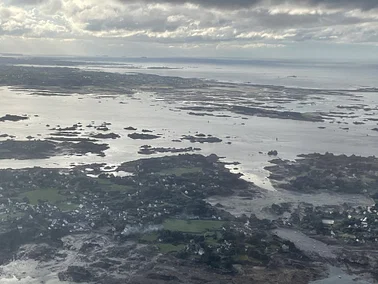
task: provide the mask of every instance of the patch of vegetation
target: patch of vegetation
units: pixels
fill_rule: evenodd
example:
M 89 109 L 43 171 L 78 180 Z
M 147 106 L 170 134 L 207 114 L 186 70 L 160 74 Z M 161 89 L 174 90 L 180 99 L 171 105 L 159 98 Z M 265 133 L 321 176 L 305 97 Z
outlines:
M 55 205 L 62 211 L 72 211 L 78 208 L 79 206 L 78 204 L 67 202 L 60 202 Z
M 210 233 L 211 232 L 207 233 L 206 233 L 204 237 L 205 237 L 205 243 L 208 245 L 214 246 L 218 245 L 219 241 L 220 240 L 221 240 L 223 236 L 222 235 L 220 232 Z
M 54 188 L 50 188 L 42 189 L 44 188 L 35 190 L 25 192 L 20 195 L 21 199 L 25 198 L 26 197 L 29 201 L 30 204 L 34 205 L 38 205 L 40 199 L 42 201 L 46 201 L 49 203 L 54 204 L 58 202 L 63 201 L 67 198 L 61 195 L 60 196 L 58 189 Z
M 159 235 L 157 234 L 159 233 L 152 233 L 144 235 L 138 240 L 142 242 L 152 243 L 156 241 L 157 241 Z
M 234 263 L 243 264 L 247 263 L 252 265 L 259 266 L 263 265 L 263 263 L 262 261 L 249 256 L 244 254 L 241 254 L 234 257 L 233 258 Z
M 159 249 L 161 253 L 167 253 L 178 252 L 184 249 L 185 247 L 185 245 L 181 244 L 180 245 L 164 244 L 158 244 L 157 246 Z
M 187 174 L 189 174 L 202 173 L 203 169 L 200 167 L 180 167 L 176 168 L 164 169 L 158 172 L 157 174 L 164 175 L 172 175 L 181 176 Z
M 165 230 L 176 231 L 178 231 L 188 233 L 204 233 L 207 231 L 213 231 L 221 229 L 225 222 L 221 221 L 205 220 L 189 220 L 171 219 L 167 219 L 163 224 Z
M 107 179 L 98 179 L 97 182 L 98 182 L 100 186 L 102 191 L 112 192 L 116 191 L 123 192 L 127 192 L 133 189 L 131 186 L 123 185 L 116 184 L 111 181 Z

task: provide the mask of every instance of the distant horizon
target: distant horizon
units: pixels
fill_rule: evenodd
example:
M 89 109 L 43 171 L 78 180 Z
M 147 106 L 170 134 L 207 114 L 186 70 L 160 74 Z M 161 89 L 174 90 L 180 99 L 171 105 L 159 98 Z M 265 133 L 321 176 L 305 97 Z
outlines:
M 251 63 L 255 62 L 300 63 L 313 63 L 336 64 L 362 64 L 373 65 L 378 64 L 378 59 L 350 59 L 336 58 L 332 59 L 326 58 L 294 58 L 296 57 L 288 58 L 256 57 L 228 56 L 230 57 L 222 56 L 165 56 L 126 56 L 128 55 L 120 56 L 113 56 L 104 54 L 100 55 L 86 55 L 70 54 L 72 55 L 64 54 L 32 54 L 14 53 L 0 52 L 0 58 L 15 58 L 19 57 L 30 58 L 71 59 L 95 59 L 99 60 L 102 59 L 106 61 L 117 60 L 146 60 L 144 61 L 152 60 L 156 62 L 166 60 L 172 61 L 176 59 L 178 63 L 191 60 L 196 61 L 201 61 L 205 60 L 214 61 L 230 61 Z M 220 62 L 214 62 L 215 64 Z

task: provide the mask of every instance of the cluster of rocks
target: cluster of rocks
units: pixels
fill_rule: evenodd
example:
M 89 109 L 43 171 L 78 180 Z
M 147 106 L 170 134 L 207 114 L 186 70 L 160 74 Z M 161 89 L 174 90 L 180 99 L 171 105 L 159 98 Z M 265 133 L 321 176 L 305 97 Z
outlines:
M 46 138 L 49 140 L 58 141 L 82 142 L 94 142 L 99 141 L 96 139 L 116 139 L 122 137 L 118 134 L 114 133 L 98 133 L 92 132 L 85 136 L 89 136 L 91 138 L 83 137 L 82 132 L 84 128 L 83 124 L 79 122 L 71 126 L 65 127 L 58 126 L 50 129 L 56 131 L 51 133 L 51 137 Z M 99 125 L 95 125 L 93 121 L 91 124 L 86 125 L 86 128 L 90 129 L 92 128 L 98 131 L 105 132 L 110 131 L 109 127 L 112 123 L 104 122 Z

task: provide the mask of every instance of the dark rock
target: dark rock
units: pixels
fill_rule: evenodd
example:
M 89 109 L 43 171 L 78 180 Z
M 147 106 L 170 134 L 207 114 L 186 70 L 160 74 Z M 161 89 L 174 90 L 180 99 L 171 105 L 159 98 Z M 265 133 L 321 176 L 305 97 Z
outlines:
M 69 142 L 65 142 L 59 143 L 51 141 L 38 140 L 26 141 L 19 141 L 7 140 L 0 142 L 0 159 L 42 159 L 57 155 L 83 155 L 87 153 L 102 154 L 108 148 L 108 144 L 97 144 L 92 142 L 86 141 L 81 141 L 77 143 Z
M 88 282 L 92 280 L 93 278 L 92 274 L 86 268 L 79 266 L 69 266 L 65 272 L 60 272 L 58 273 L 58 277 L 60 281 L 71 281 L 77 283 Z
M 110 129 L 106 126 L 100 126 L 95 128 L 99 131 L 109 131 Z
M 199 148 L 188 147 L 186 148 L 170 148 L 172 147 L 167 148 L 161 147 L 157 147 L 155 148 L 148 145 L 143 145 L 145 146 L 141 146 L 141 148 L 138 152 L 138 154 L 151 155 L 151 154 L 164 153 L 180 153 L 197 151 L 202 150 Z
M 147 276 L 148 279 L 158 280 L 169 281 L 178 281 L 180 280 L 176 277 L 178 276 L 173 275 L 168 272 L 166 273 L 149 273 Z
M 91 135 L 91 137 L 101 139 L 115 139 L 120 138 L 120 135 L 119 135 L 115 133 L 110 133 L 106 134 L 101 133 L 97 134 Z
M 271 156 L 277 156 L 278 155 L 278 151 L 276 150 L 272 150 L 268 152 L 268 155 Z
M 86 253 L 91 251 L 97 248 L 98 248 L 102 247 L 100 245 L 95 243 L 90 242 L 88 243 L 84 243 L 81 247 L 79 251 L 82 253 Z
M 80 132 L 72 131 L 73 132 L 62 131 L 60 132 L 51 133 L 52 136 L 55 136 L 76 137 L 80 134 Z
M 1 117 L 0 118 L 0 122 L 10 121 L 15 122 L 29 119 L 29 118 L 25 116 L 21 116 L 15 115 L 6 114 L 5 116 Z
M 149 134 L 133 133 L 131 134 L 129 134 L 128 137 L 135 140 L 149 140 L 156 139 L 160 138 L 160 136 Z
M 195 136 L 185 135 L 180 139 L 184 140 L 188 140 L 193 143 L 219 143 L 223 141 L 219 138 L 215 137 L 201 137 Z
M 48 261 L 54 259 L 56 253 L 56 249 L 53 247 L 47 244 L 37 244 L 28 250 L 28 251 L 20 253 L 20 257 L 24 257 L 35 260 L 42 261 Z
M 246 115 L 265 117 L 284 119 L 298 120 L 305 121 L 320 122 L 324 121 L 322 116 L 316 113 L 304 113 L 288 111 L 266 110 L 268 109 L 261 108 L 242 106 L 233 106 L 229 109 L 232 111 L 239 114 Z
M 126 130 L 135 131 L 138 129 L 131 126 L 128 127 L 124 128 Z

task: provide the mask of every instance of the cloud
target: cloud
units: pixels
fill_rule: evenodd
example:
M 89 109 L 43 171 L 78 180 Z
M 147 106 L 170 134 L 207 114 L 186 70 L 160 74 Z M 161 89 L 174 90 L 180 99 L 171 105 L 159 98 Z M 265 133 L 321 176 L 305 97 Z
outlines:
M 366 10 L 373 9 L 378 7 L 378 1 L 374 0 L 285 0 L 273 0 L 269 1 L 265 0 L 142 0 L 142 2 L 149 3 L 165 3 L 177 5 L 185 4 L 190 3 L 206 7 L 210 7 L 222 9 L 231 9 L 250 8 L 260 4 L 268 4 L 272 6 L 277 5 L 284 3 L 289 4 L 295 6 L 313 6 L 338 7 L 345 7 Z M 140 0 L 117 0 L 123 3 L 127 4 L 131 2 L 140 2 Z
M 197 5 L 206 7 L 210 7 L 226 9 L 235 9 L 246 8 L 251 7 L 259 3 L 263 2 L 263 0 L 142 0 L 142 2 L 147 3 L 154 3 L 180 5 L 187 4 L 189 3 Z M 140 1 L 132 0 L 117 0 L 122 3 L 129 4 L 127 3 L 134 2 L 138 2 Z
M 47 0 L 8 0 L 8 4 L 13 5 L 21 6 L 26 5 L 26 6 L 30 5 L 33 6 L 38 5 L 49 1 Z
M 27 40 L 34 39 L 44 39 L 58 42 L 71 41 L 77 46 L 81 43 L 92 42 L 114 48 L 122 48 L 133 45 L 139 47 L 149 44 L 155 48 L 160 45 L 164 48 L 184 50 L 217 49 L 249 49 L 280 48 L 297 43 L 308 42 L 316 42 L 378 45 L 378 0 L 373 0 L 281 0 L 238 0 L 234 1 L 216 0 L 102 0 L 3 0 L 0 4 L 0 36 L 17 37 Z
M 374 0 L 306 0 L 302 1 L 300 0 L 296 0 L 298 1 L 293 1 L 295 2 L 308 4 L 314 6 L 324 5 L 324 6 L 328 7 L 332 7 L 341 8 L 339 7 L 348 8 L 352 8 L 366 10 L 373 9 L 378 7 L 378 1 Z
M 223 9 L 246 9 L 260 5 L 278 6 L 276 5 L 286 4 L 294 6 L 313 6 L 311 7 L 319 6 L 337 8 L 344 7 L 342 8 L 368 10 L 378 8 L 378 1 L 374 0 L 285 0 L 216 0 L 113 0 L 126 5 L 138 3 L 162 4 L 181 5 L 189 3 L 205 7 L 209 7 Z M 49 0 L 4 0 L 4 2 L 10 5 L 36 5 L 49 2 Z

